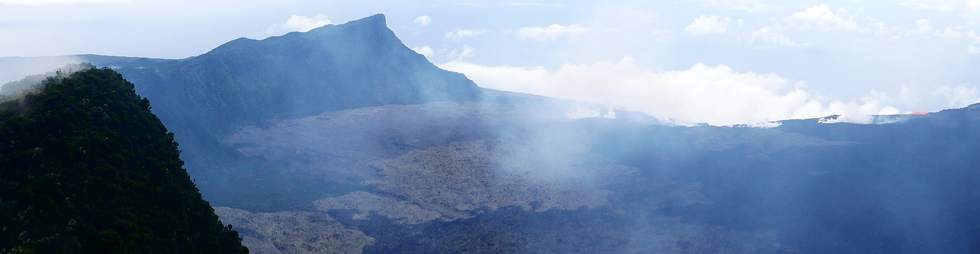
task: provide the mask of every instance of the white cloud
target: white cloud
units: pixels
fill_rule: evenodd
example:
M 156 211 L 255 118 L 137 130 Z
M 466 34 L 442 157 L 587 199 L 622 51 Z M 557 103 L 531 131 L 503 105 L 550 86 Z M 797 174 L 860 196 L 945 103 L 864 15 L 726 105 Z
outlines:
M 445 38 L 454 41 L 459 41 L 465 39 L 465 38 L 476 37 L 480 36 L 486 33 L 486 30 L 459 29 L 459 30 L 448 32 L 445 34 Z
M 869 28 L 862 27 L 853 16 L 846 15 L 847 11 L 843 9 L 832 10 L 828 5 L 817 5 L 795 12 L 784 18 L 773 19 L 771 23 L 755 30 L 749 36 L 749 41 L 755 44 L 772 46 L 795 47 L 809 46 L 809 43 L 796 41 L 790 35 L 813 39 L 812 31 L 831 32 L 850 32 L 867 34 L 896 39 L 906 34 L 900 33 L 897 28 L 889 26 L 885 23 L 869 17 L 865 17 L 865 21 L 869 23 Z M 928 21 L 924 24 L 919 24 L 929 26 Z
M 559 1 L 555 2 L 549 1 L 484 1 L 480 2 L 476 1 L 466 1 L 462 2 L 457 2 L 453 4 L 458 6 L 477 7 L 497 6 L 520 7 L 561 7 L 566 5 Z
M 718 34 L 727 32 L 730 21 L 730 18 L 725 17 L 709 16 L 699 16 L 684 29 L 689 33 L 696 35 L 714 34 Z
M 946 27 L 944 30 L 935 32 L 935 35 L 941 38 L 952 39 L 962 39 L 970 35 L 971 32 L 965 32 L 962 28 L 954 27 Z
M 915 26 L 907 33 L 910 35 L 928 34 L 932 32 L 933 30 L 931 23 L 928 19 L 919 19 L 915 21 Z
M 751 42 L 757 44 L 773 46 L 790 47 L 802 47 L 807 46 L 807 44 L 798 42 L 792 39 L 776 29 L 772 27 L 763 27 L 752 32 L 749 37 Z
M 428 26 L 432 21 L 431 17 L 426 15 L 422 15 L 424 16 L 420 16 L 416 17 L 413 21 L 413 24 L 422 27 Z
M 953 86 L 945 85 L 947 86 L 942 86 L 933 91 L 931 98 L 937 98 L 944 101 L 938 102 L 946 108 L 962 107 L 980 102 L 980 92 L 977 88 L 964 86 Z
M 980 0 L 905 0 L 900 2 L 901 5 L 915 9 L 937 11 L 953 11 L 967 9 L 975 9 L 980 8 Z
M 909 34 L 920 34 L 927 33 L 931 31 L 935 31 L 931 35 L 937 38 L 959 42 L 966 45 L 966 52 L 970 54 L 980 54 L 980 36 L 974 31 L 962 26 L 946 27 L 942 30 L 934 29 L 923 29 L 920 24 L 920 28 L 910 31 Z
M 712 66 L 697 64 L 686 70 L 659 72 L 650 71 L 636 65 L 629 57 L 617 62 L 603 62 L 586 65 L 564 64 L 556 71 L 550 71 L 542 67 L 483 66 L 461 62 L 454 62 L 443 65 L 447 69 L 462 72 L 482 86 L 496 89 L 528 93 L 614 106 L 644 112 L 659 117 L 690 123 L 703 122 L 720 125 L 762 122 L 796 116 L 812 99 L 806 91 L 793 88 L 794 84 L 778 76 L 769 74 L 739 73 L 724 65 Z M 814 113 L 825 113 L 821 105 Z
M 436 51 L 432 50 L 432 47 L 426 46 L 422 46 L 420 47 L 415 47 L 411 49 L 413 50 L 420 55 L 426 56 L 424 57 L 426 58 L 432 58 L 433 54 L 434 56 Z
M 963 107 L 980 102 L 980 91 L 975 87 L 965 84 L 959 85 L 943 85 L 926 88 L 918 87 L 900 86 L 895 93 L 889 93 L 873 90 L 867 95 L 861 98 L 861 101 L 872 102 L 891 105 L 898 108 L 907 110 L 898 112 L 918 112 L 931 110 Z
M 816 5 L 792 14 L 790 19 L 798 28 L 803 29 L 811 28 L 829 31 L 837 30 L 842 31 L 853 32 L 862 31 L 861 27 L 858 24 L 853 17 L 844 16 L 834 12 L 828 5 Z
M 486 66 L 460 61 L 445 63 L 440 67 L 463 73 L 483 87 L 548 96 L 622 108 L 647 113 L 657 117 L 683 123 L 707 123 L 717 125 L 756 123 L 795 118 L 814 118 L 837 114 L 843 115 L 845 121 L 860 122 L 869 119 L 868 114 L 892 114 L 903 112 L 891 104 L 910 105 L 920 105 L 915 103 L 901 103 L 910 96 L 891 96 L 876 92 L 856 100 L 826 100 L 807 90 L 802 82 L 788 80 L 775 74 L 761 74 L 749 72 L 739 72 L 725 65 L 710 66 L 703 64 L 697 64 L 687 69 L 670 71 L 652 71 L 638 65 L 628 57 L 616 62 L 602 62 L 591 64 L 564 64 L 555 71 L 542 67 Z M 931 93 L 919 93 L 938 100 L 949 100 L 944 104 L 952 106 L 964 106 L 979 100 L 976 89 L 960 87 L 951 87 L 937 90 Z
M 120 3 L 127 3 L 131 0 L 0 0 L 0 5 L 32 6 L 57 5 L 65 5 L 88 4 L 97 4 Z
M 427 46 L 422 46 L 420 47 L 415 47 L 411 49 L 414 50 L 414 51 L 426 57 L 427 58 L 432 58 L 430 57 L 434 56 L 434 51 L 431 47 Z
M 870 32 L 870 35 L 877 36 L 875 37 L 891 40 L 896 40 L 901 38 L 901 32 L 902 28 L 894 25 L 889 24 L 878 19 L 873 18 L 869 17 L 865 17 L 864 21 Z
M 448 57 L 450 58 L 455 60 L 453 61 L 463 61 L 474 56 L 475 56 L 475 52 L 472 47 L 465 46 L 464 47 L 455 49 L 450 52 L 449 51 Z
M 692 2 L 705 7 L 719 9 L 743 11 L 753 12 L 764 11 L 774 9 L 774 7 L 764 3 L 760 0 L 689 0 Z
M 810 43 L 797 41 L 793 37 L 798 37 L 825 42 L 830 41 L 839 41 L 839 38 L 828 38 L 827 35 L 813 32 L 843 32 L 873 36 L 877 39 L 887 39 L 896 40 L 913 33 L 911 31 L 903 32 L 898 27 L 892 26 L 871 17 L 866 17 L 862 19 L 868 27 L 863 26 L 857 21 L 859 17 L 848 15 L 845 9 L 832 10 L 828 5 L 819 4 L 793 13 L 786 17 L 772 19 L 770 23 L 754 30 L 748 36 L 748 41 L 760 45 L 791 47 L 808 47 Z M 932 28 L 928 20 L 918 20 L 915 30 L 922 34 L 928 33 Z M 854 37 L 853 41 L 867 41 L 867 39 Z M 837 37 L 842 35 L 832 35 Z
M 522 27 L 517 31 L 518 38 L 525 40 L 548 41 L 563 38 L 571 38 L 578 37 L 587 33 L 591 30 L 586 27 L 574 24 L 570 25 L 565 25 L 553 24 L 545 27 Z
M 267 34 L 273 35 L 288 32 L 306 32 L 315 28 L 331 24 L 331 22 L 325 15 L 319 14 L 314 16 L 292 15 L 283 23 L 274 25 L 267 29 Z
M 956 7 L 955 1 L 943 0 L 905 0 L 900 2 L 901 5 L 915 9 L 925 10 L 946 11 L 954 10 Z
M 509 6 L 526 7 L 559 7 L 564 6 L 564 4 L 556 2 L 549 2 L 529 1 L 517 1 L 513 2 L 507 2 L 503 4 Z

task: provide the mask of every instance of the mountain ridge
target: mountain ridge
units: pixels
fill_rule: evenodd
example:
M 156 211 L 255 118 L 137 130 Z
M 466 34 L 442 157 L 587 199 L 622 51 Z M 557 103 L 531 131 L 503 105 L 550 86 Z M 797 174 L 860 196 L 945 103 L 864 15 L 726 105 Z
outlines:
M 243 127 L 276 120 L 309 116 L 325 112 L 372 106 L 414 104 L 438 101 L 474 101 L 482 97 L 482 90 L 462 74 L 442 70 L 403 44 L 387 26 L 382 14 L 342 24 L 325 26 L 306 32 L 295 32 L 260 40 L 238 39 L 221 45 L 202 55 L 173 60 L 126 58 L 114 63 L 111 58 L 100 59 L 96 65 L 111 67 L 135 84 L 137 92 L 154 102 L 154 111 L 175 133 L 183 151 L 182 155 L 195 179 L 202 183 L 202 192 L 220 203 L 224 198 L 235 199 L 236 193 L 214 194 L 232 188 L 220 172 L 243 167 L 255 167 L 243 163 L 239 155 L 221 143 L 225 136 Z M 257 174 L 270 174 L 266 171 Z

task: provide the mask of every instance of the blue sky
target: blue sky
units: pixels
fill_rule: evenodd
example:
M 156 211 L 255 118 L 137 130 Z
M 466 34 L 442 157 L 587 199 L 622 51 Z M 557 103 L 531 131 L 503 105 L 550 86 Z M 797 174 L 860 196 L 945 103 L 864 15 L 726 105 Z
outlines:
M 932 111 L 980 102 L 978 60 L 980 56 L 980 0 L 782 1 L 742 0 L 587 1 L 227 1 L 53 0 L 0 0 L 0 56 L 27 56 L 90 53 L 114 55 L 182 58 L 200 54 L 226 41 L 241 37 L 259 38 L 384 13 L 392 30 L 408 45 L 442 67 L 467 74 L 481 86 L 584 101 L 643 112 L 681 122 L 706 122 L 716 124 L 753 123 L 781 119 L 843 114 L 853 121 L 867 120 L 867 115 Z

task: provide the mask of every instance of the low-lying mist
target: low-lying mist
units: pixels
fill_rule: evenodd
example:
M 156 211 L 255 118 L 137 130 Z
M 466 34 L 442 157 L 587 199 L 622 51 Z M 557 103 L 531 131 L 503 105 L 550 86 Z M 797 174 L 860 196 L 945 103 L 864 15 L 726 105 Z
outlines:
M 85 62 L 85 60 L 75 56 L 53 56 L 51 57 L 21 58 L 19 57 L 0 57 L 0 65 L 3 69 L 0 73 L 0 84 L 17 81 L 22 79 L 27 76 L 36 75 L 42 73 L 47 73 L 69 65 L 75 65 Z
M 36 91 L 45 83 L 66 78 L 72 74 L 79 71 L 95 68 L 93 65 L 85 63 L 64 65 L 48 69 L 42 74 L 30 75 L 18 80 L 5 83 L 0 83 L 0 101 L 16 99 Z M 36 68 L 44 68 L 44 66 L 40 66 Z
M 591 117 L 569 117 L 569 112 L 581 112 L 585 105 L 507 93 L 490 92 L 479 102 L 446 102 L 361 108 L 245 127 L 224 142 L 256 165 L 275 165 L 256 171 L 276 176 L 204 189 L 216 204 L 262 211 L 310 211 L 329 214 L 336 222 L 361 231 L 376 241 L 365 250 L 381 252 L 403 249 L 426 251 L 576 252 L 631 253 L 772 253 L 965 252 L 975 249 L 976 228 L 953 221 L 979 221 L 980 217 L 966 212 L 976 208 L 977 191 L 969 190 L 978 175 L 971 170 L 979 163 L 966 154 L 976 147 L 978 111 L 966 109 L 912 117 L 888 125 L 826 124 L 817 119 L 785 121 L 766 128 L 663 125 L 635 113 L 595 114 Z M 261 187 L 263 196 L 243 197 L 244 192 L 216 193 Z M 289 199 L 284 206 L 275 200 Z

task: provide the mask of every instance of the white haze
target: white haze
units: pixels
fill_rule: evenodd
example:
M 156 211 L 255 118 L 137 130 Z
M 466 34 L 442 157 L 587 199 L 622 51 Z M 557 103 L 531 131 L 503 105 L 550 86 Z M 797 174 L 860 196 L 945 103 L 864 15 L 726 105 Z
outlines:
M 848 100 L 827 99 L 809 90 L 805 82 L 792 80 L 773 74 L 738 71 L 726 65 L 697 64 L 686 69 L 662 71 L 651 70 L 638 65 L 629 57 L 613 62 L 601 62 L 590 64 L 565 64 L 554 70 L 541 67 L 489 66 L 459 61 L 445 63 L 440 67 L 463 73 L 483 87 L 553 97 L 609 106 L 646 113 L 664 120 L 680 123 L 705 123 L 715 125 L 751 124 L 787 119 L 814 118 L 841 114 L 840 122 L 869 123 L 872 115 L 888 115 L 914 112 L 923 105 L 942 105 L 949 108 L 966 106 L 980 101 L 977 88 L 949 85 L 939 86 L 931 91 L 918 91 L 905 87 L 891 93 L 871 90 L 864 96 Z
M 4 84 L 11 82 L 20 80 L 27 76 L 32 75 L 41 74 L 53 71 L 70 64 L 75 64 L 83 62 L 80 58 L 72 56 L 58 56 L 54 57 L 43 57 L 31 59 L 30 61 L 24 61 L 20 58 L 0 58 L 0 68 L 4 68 L 0 73 L 0 92 Z M 8 64 L 5 62 L 12 62 L 16 64 Z

